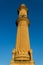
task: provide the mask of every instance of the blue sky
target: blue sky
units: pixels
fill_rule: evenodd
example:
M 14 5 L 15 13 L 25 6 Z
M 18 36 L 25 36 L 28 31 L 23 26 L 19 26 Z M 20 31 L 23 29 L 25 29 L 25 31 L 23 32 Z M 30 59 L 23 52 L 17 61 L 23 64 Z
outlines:
M 17 28 L 15 22 L 16 24 L 16 20 L 18 16 L 17 10 L 20 5 L 20 4 L 24 3 L 28 8 L 29 9 L 28 16 L 29 20 L 30 18 L 30 25 L 29 29 L 30 37 L 30 44 L 33 51 L 33 58 L 35 62 L 35 65 L 43 65 L 43 0 L 0 0 L 0 65 L 10 65 L 10 61 L 12 57 L 12 51 L 15 46 L 16 42 L 16 30 Z

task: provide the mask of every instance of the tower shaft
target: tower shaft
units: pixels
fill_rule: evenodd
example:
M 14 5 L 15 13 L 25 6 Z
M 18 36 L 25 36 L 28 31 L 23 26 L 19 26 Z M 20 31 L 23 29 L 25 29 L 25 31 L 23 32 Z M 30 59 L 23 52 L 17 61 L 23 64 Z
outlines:
M 24 21 L 24 19 L 23 17 L 21 21 L 21 18 L 18 25 L 17 35 L 16 42 L 16 48 L 19 52 L 19 49 L 21 51 L 28 52 L 30 49 L 30 43 L 28 31 L 28 26 L 26 18 L 27 20 L 26 16 Z

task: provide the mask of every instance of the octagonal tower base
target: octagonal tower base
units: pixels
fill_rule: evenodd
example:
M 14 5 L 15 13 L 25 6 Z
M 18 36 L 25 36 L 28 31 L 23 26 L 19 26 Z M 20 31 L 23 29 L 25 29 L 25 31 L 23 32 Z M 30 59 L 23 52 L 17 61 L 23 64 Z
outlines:
M 10 65 L 34 65 L 34 61 L 11 61 Z

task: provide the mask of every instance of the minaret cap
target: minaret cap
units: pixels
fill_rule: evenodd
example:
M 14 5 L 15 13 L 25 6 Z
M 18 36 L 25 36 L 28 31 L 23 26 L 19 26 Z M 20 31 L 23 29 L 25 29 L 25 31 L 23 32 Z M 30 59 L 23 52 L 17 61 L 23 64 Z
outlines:
M 18 9 L 18 15 L 21 9 L 25 9 L 27 12 L 28 14 L 28 8 L 24 5 L 26 4 L 21 4 L 19 8 Z

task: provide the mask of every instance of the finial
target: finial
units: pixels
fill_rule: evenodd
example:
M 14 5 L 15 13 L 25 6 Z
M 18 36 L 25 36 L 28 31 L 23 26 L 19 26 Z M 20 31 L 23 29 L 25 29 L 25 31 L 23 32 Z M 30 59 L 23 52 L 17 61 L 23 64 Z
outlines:
M 20 5 L 25 7 L 25 4 L 22 4 Z

